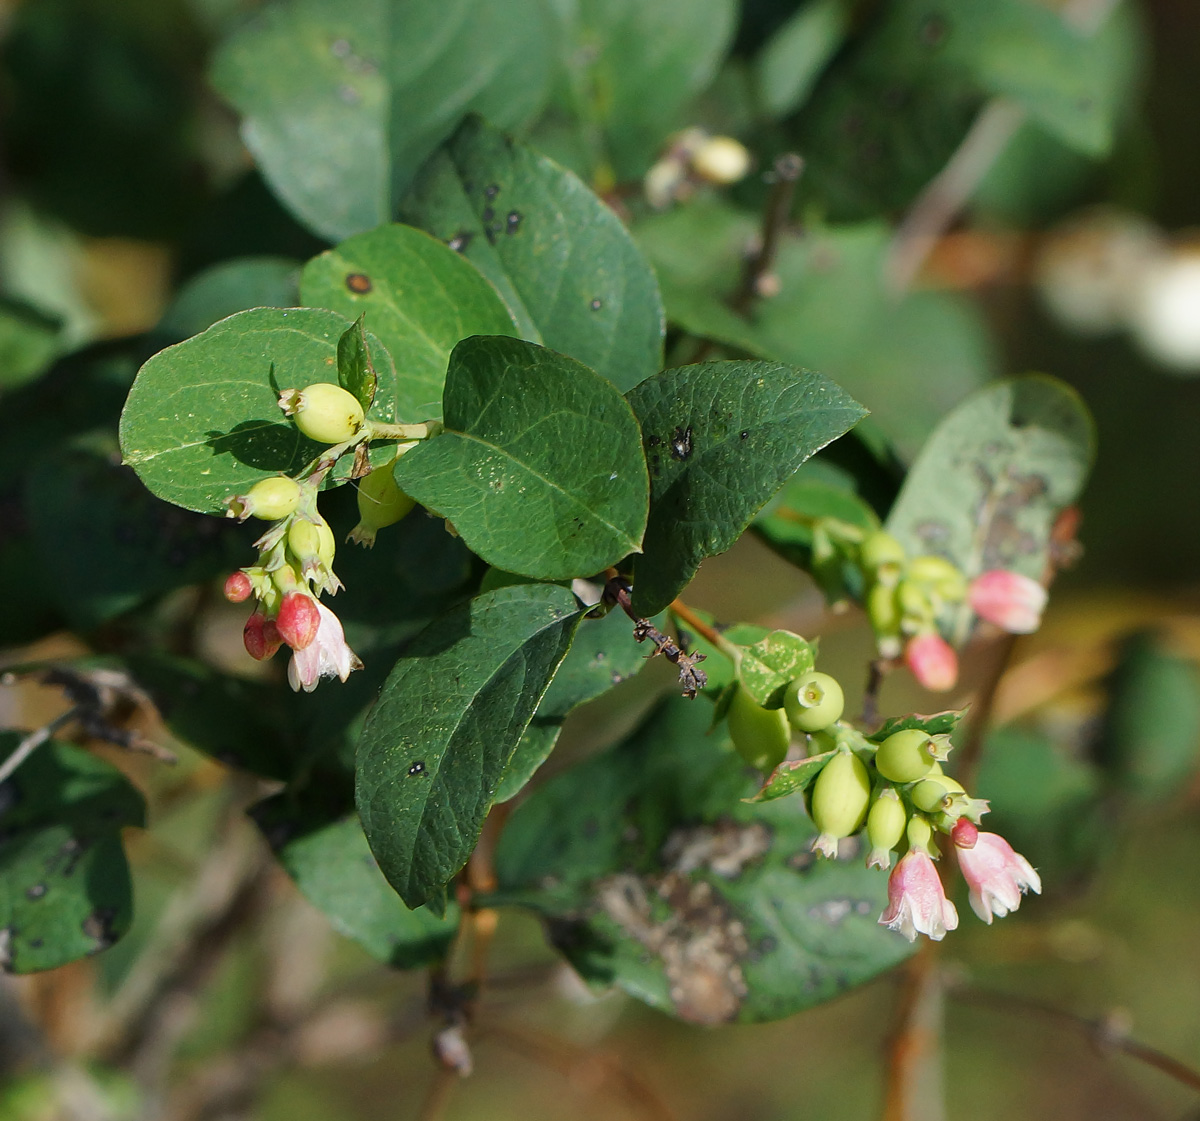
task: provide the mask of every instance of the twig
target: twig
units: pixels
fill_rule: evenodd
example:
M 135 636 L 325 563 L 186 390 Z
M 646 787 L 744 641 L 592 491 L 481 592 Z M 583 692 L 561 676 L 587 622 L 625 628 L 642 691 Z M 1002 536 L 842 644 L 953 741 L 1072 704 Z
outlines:
M 1016 648 L 1018 636 L 1011 634 L 1002 634 L 993 644 L 993 659 L 980 688 L 978 698 L 973 704 L 966 735 L 960 750 L 956 754 L 954 774 L 957 780 L 970 790 L 979 766 L 987 733 L 990 727 L 999 685 L 1011 661 Z
M 881 690 L 887 674 L 892 665 L 891 661 L 881 658 L 875 658 L 869 663 L 868 674 L 862 703 L 861 722 L 866 729 L 873 729 L 879 724 L 879 699 Z
M 777 158 L 774 165 L 774 180 L 764 208 L 759 247 L 746 261 L 740 286 L 729 300 L 729 305 L 738 315 L 747 316 L 757 299 L 764 295 L 777 253 L 780 240 L 790 215 L 796 185 L 804 169 L 804 161 L 796 153 L 786 153 Z
M 888 1047 L 883 1121 L 940 1121 L 945 1116 L 940 1064 L 943 993 L 940 972 L 937 968 L 935 944 L 926 942 L 907 963 L 895 1028 Z
M 1100 1052 L 1119 1052 L 1155 1069 L 1195 1091 L 1200 1093 L 1200 1071 L 1154 1048 L 1130 1038 L 1124 1025 L 1113 1017 L 1090 1019 L 1073 1012 L 1018 995 L 984 990 L 968 986 L 954 991 L 956 996 L 969 1002 L 981 1005 L 989 1005 L 1022 1014 L 1032 1012 L 1082 1031 Z
M 885 282 L 894 293 L 901 294 L 908 290 L 921 266 L 938 240 L 948 229 L 1026 118 L 1025 109 L 1003 98 L 993 98 L 982 109 L 947 164 L 924 188 L 896 230 L 884 268 Z
M 618 1056 L 609 1053 L 586 1050 L 559 1039 L 526 1029 L 493 1024 L 485 1034 L 509 1049 L 558 1071 L 566 1077 L 571 1078 L 585 1072 L 602 1085 L 607 1084 L 634 1106 L 650 1121 L 675 1121 L 673 1113 L 650 1085 Z
M 418 1116 L 418 1121 L 439 1121 L 443 1117 L 451 1096 L 458 1082 L 459 1075 L 452 1069 L 440 1065 L 436 1070 L 422 1102 Z
M 41 744 L 45 742 L 60 728 L 76 719 L 80 714 L 80 706 L 75 706 L 24 737 L 13 752 L 0 766 L 0 782 L 7 780 L 15 771 Z
M 728 643 L 713 627 L 708 624 L 681 600 L 677 598 L 669 605 L 669 611 L 713 646 L 722 650 Z
M 660 631 L 647 619 L 639 616 L 633 609 L 630 594 L 630 584 L 619 576 L 612 576 L 607 582 L 603 597 L 605 602 L 618 605 L 634 622 L 634 639 L 640 643 L 649 638 L 655 645 L 654 656 L 661 654 L 679 668 L 679 679 L 685 697 L 692 700 L 707 683 L 707 676 L 697 665 L 707 657 L 702 653 L 690 654 L 681 649 L 674 639 Z

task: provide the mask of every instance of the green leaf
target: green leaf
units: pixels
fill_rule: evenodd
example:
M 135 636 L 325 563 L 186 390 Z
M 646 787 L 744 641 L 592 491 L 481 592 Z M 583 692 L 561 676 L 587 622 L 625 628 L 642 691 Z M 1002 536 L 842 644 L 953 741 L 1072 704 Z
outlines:
M 786 630 L 774 630 L 753 644 L 742 648 L 742 653 L 737 672 L 738 680 L 758 705 L 773 708 L 781 708 L 785 688 L 789 682 L 813 669 L 815 662 L 814 647 L 799 636 Z
M 570 172 L 473 117 L 427 163 L 401 207 L 401 216 L 458 249 L 498 289 L 522 335 L 584 362 L 625 392 L 662 366 L 663 307 L 654 273 L 613 211 Z
M 298 302 L 298 278 L 301 263 L 289 258 L 265 256 L 237 258 L 214 265 L 195 275 L 181 288 L 155 329 L 155 335 L 176 339 L 184 339 L 201 332 L 222 319 L 241 311 L 257 307 L 294 307 Z
M 36 377 L 49 366 L 61 348 L 60 335 L 61 325 L 58 321 L 23 303 L 0 297 L 0 391 L 6 391 Z
M 251 812 L 260 828 L 272 843 L 279 860 L 305 897 L 328 917 L 335 930 L 358 943 L 375 959 L 399 969 L 415 968 L 445 957 L 457 930 L 460 912 L 452 903 L 441 919 L 423 907 L 410 911 L 381 874 L 356 816 L 333 818 L 307 803 L 296 805 L 291 795 L 284 793 L 257 804 Z
M 225 318 L 198 336 L 156 354 L 139 371 L 121 417 L 120 437 L 124 458 L 154 495 L 202 514 L 223 514 L 227 497 L 244 492 L 266 474 L 298 472 L 325 447 L 302 436 L 276 403 L 281 389 L 337 380 L 337 344 L 348 325 L 343 317 L 329 310 L 258 308 Z M 383 345 L 372 339 L 371 346 L 381 387 L 370 416 L 387 422 L 395 419 L 395 373 Z
M 769 777 L 760 790 L 747 800 L 751 802 L 767 802 L 805 790 L 813 783 L 825 764 L 837 752 L 828 751 L 805 759 L 781 763 Z
M 184 511 L 150 495 L 130 469 L 115 464 L 115 441 L 106 433 L 49 450 L 34 462 L 25 483 L 25 507 L 48 597 L 76 627 L 91 629 L 170 589 L 211 579 L 244 563 L 253 536 L 246 529 Z M 69 527 L 70 545 L 64 548 L 64 527 Z
M 337 348 L 337 367 L 339 384 L 357 399 L 365 412 L 371 408 L 378 386 L 378 378 L 368 349 L 363 321 L 365 312 L 345 331 L 339 340 Z
M 633 606 L 641 615 L 651 615 L 665 608 L 691 579 L 702 560 L 730 548 L 764 504 L 809 456 L 851 428 L 866 412 L 828 379 L 816 373 L 767 362 L 716 362 L 665 371 L 643 382 L 628 395 L 642 428 L 644 448 L 651 474 L 651 505 L 643 552 L 635 571 Z
M 599 619 L 584 619 L 576 633 L 570 650 L 554 677 L 507 766 L 496 796 L 498 802 L 507 801 L 520 791 L 550 754 L 557 741 L 566 717 L 577 706 L 600 695 L 635 674 L 645 665 L 648 650 L 634 639 L 633 624 L 621 610 L 614 610 Z
M 756 776 L 731 749 L 725 735 L 706 735 L 708 715 L 704 705 L 678 700 L 669 701 L 623 745 L 566 773 L 537 791 L 513 813 L 497 848 L 498 902 L 519 902 L 544 916 L 558 946 L 585 978 L 596 984 L 615 984 L 657 1008 L 694 1023 L 751 1022 L 781 1018 L 830 999 L 903 960 L 912 950 L 905 940 L 877 924 L 886 900 L 886 876 L 860 864 L 818 860 L 808 851 L 816 830 L 794 804 L 750 804 L 741 800 L 757 790 Z
M 751 318 L 739 317 L 726 302 L 739 286 L 747 248 L 758 235 L 759 218 L 708 199 L 642 220 L 636 227 L 637 240 L 658 271 L 670 319 L 692 334 L 725 343 L 758 357 L 822 371 L 857 399 L 870 403 L 872 418 L 905 455 L 915 454 L 938 420 L 958 401 L 993 375 L 996 365 L 985 324 L 976 307 L 956 294 L 921 289 L 899 298 L 884 284 L 883 267 L 892 232 L 882 223 L 807 228 L 802 237 L 788 232 L 781 239 L 774 268 L 780 293 L 757 304 Z
M 896 732 L 913 729 L 919 729 L 931 736 L 940 735 L 953 735 L 966 713 L 964 710 L 949 710 L 931 715 L 909 714 L 889 718 L 877 731 L 865 736 L 872 743 L 880 743 Z
M 755 73 L 758 96 L 768 115 L 779 116 L 792 112 L 806 101 L 822 71 L 842 43 L 849 29 L 850 7 L 845 0 L 814 0 L 800 8 L 778 30 L 756 59 Z
M 385 345 L 397 370 L 397 421 L 416 423 L 440 416 L 447 363 L 454 344 L 473 334 L 514 334 L 512 320 L 494 288 L 465 260 L 424 232 L 394 223 L 352 238 L 307 263 L 301 281 L 301 299 L 306 305 L 330 308 L 352 319 L 365 314 L 373 332 Z
M 120 828 L 143 825 L 144 810 L 141 796 L 114 767 L 80 749 L 53 741 L 38 747 L 0 788 L 5 828 L 0 844 L 0 958 L 6 971 L 21 973 L 50 969 L 109 947 L 127 930 L 132 916 L 130 875 L 120 841 Z M 22 738 L 17 732 L 0 732 L 0 757 L 9 757 Z
M 570 591 L 554 585 L 524 585 L 498 589 L 453 608 L 418 635 L 395 665 L 367 722 L 358 746 L 357 803 L 367 838 L 385 876 L 409 906 L 442 905 L 445 885 L 469 857 L 512 753 L 569 646 L 581 613 Z
M 421 163 L 469 111 L 483 112 L 501 127 L 516 127 L 532 118 L 544 100 L 550 77 L 555 19 L 548 5 L 536 0 L 448 0 L 286 0 L 264 8 L 217 51 L 212 78 L 218 90 L 243 114 L 242 137 L 278 196 L 312 229 L 334 241 L 387 222 Z
M 711 82 L 734 36 L 738 5 L 731 0 L 580 0 L 573 45 L 567 61 L 577 69 L 572 78 L 579 95 L 585 99 L 604 134 L 616 178 L 621 182 L 642 177 L 670 132 L 693 122 L 685 116 L 691 100 Z
M 495 336 L 467 338 L 451 354 L 444 400 L 445 433 L 419 445 L 399 460 L 394 471 L 400 487 L 423 505 L 449 519 L 468 546 L 491 565 L 519 574 L 549 580 L 593 575 L 639 548 L 645 524 L 648 488 L 637 423 L 629 406 L 608 382 L 574 360 L 522 340 Z
M 1109 683 L 1110 696 L 1095 754 L 1107 769 L 1111 786 L 1148 803 L 1168 798 L 1182 787 L 1196 769 L 1197 748 L 1200 743 L 1200 689 L 1195 662 L 1172 652 L 1162 636 L 1142 632 L 1127 639 Z
M 936 553 L 955 563 L 970 578 L 990 569 L 1010 569 L 1040 582 L 1048 564 L 1051 528 L 1060 511 L 1078 498 L 1094 457 L 1094 430 L 1088 410 L 1073 389 L 1051 377 L 1034 375 L 1004 380 L 972 395 L 942 421 L 914 464 L 884 527 L 904 544 L 910 555 Z M 965 626 L 970 614 L 965 606 L 959 611 L 959 630 Z

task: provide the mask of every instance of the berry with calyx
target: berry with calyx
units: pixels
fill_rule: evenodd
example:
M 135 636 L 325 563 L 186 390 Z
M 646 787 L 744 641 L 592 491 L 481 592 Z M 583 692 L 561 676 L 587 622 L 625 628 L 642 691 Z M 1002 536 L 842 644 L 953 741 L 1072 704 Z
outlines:
M 838 682 L 828 674 L 813 671 L 803 675 L 790 683 L 785 694 L 784 708 L 788 720 L 796 730 L 810 733 L 822 731 L 841 718 L 844 707 L 843 692 Z
M 885 531 L 879 530 L 867 536 L 860 548 L 860 561 L 863 568 L 872 575 L 875 580 L 889 584 L 894 584 L 898 577 L 907 555 L 903 545 L 893 536 Z
M 947 810 L 952 795 L 948 787 L 945 783 L 945 776 L 940 776 L 936 778 L 926 778 L 917 783 L 910 792 L 910 797 L 914 806 L 925 813 L 933 813 Z
M 231 574 L 227 579 L 224 585 L 224 595 L 227 600 L 233 603 L 245 602 L 253 593 L 253 586 L 248 575 L 240 570 Z
M 355 396 L 338 385 L 319 381 L 299 391 L 289 389 L 280 394 L 279 403 L 285 414 L 292 417 L 303 434 L 320 443 L 337 444 L 347 441 L 358 433 L 364 422 L 364 412 L 361 404 Z
M 867 819 L 867 833 L 871 848 L 867 861 L 867 867 L 890 868 L 893 852 L 904 836 L 908 815 L 895 789 L 888 786 L 883 788 L 870 807 Z
M 301 488 L 295 480 L 282 476 L 277 476 L 258 481 L 245 495 L 237 495 L 227 500 L 227 516 L 242 521 L 251 516 L 268 521 L 275 521 L 289 516 L 296 510 L 301 498 Z
M 244 645 L 248 653 L 257 660 L 262 661 L 271 658 L 282 644 L 283 640 L 273 619 L 269 619 L 256 610 L 248 619 L 244 627 L 243 636 Z
M 902 783 L 914 782 L 927 776 L 932 768 L 935 757 L 935 745 L 930 736 L 921 729 L 906 729 L 894 733 L 882 742 L 876 754 L 875 764 L 881 775 L 893 782 Z
M 910 849 L 917 850 L 925 853 L 933 859 L 938 859 L 940 855 L 933 840 L 933 831 L 932 827 L 926 818 L 919 814 L 914 814 L 908 821 L 906 828 L 906 836 Z
M 360 520 L 350 533 L 348 539 L 369 548 L 374 544 L 378 530 L 396 523 L 406 516 L 415 506 L 415 500 L 400 489 L 394 478 L 393 464 L 389 463 L 372 471 L 358 482 L 357 498 Z
M 281 638 L 294 650 L 301 650 L 310 645 L 316 637 L 320 619 L 316 601 L 309 595 L 303 592 L 290 592 L 283 597 L 276 620 L 276 625 Z
M 791 732 L 785 712 L 781 709 L 768 709 L 758 705 L 747 691 L 739 686 L 734 694 L 727 716 L 729 733 L 736 749 L 745 761 L 765 773 L 772 772 L 787 755 Z
M 844 749 L 837 752 L 824 767 L 814 782 L 811 799 L 811 817 L 820 834 L 813 842 L 813 849 L 830 858 L 837 856 L 837 840 L 851 835 L 860 829 L 867 815 L 870 801 L 871 783 L 867 768 L 851 750 Z

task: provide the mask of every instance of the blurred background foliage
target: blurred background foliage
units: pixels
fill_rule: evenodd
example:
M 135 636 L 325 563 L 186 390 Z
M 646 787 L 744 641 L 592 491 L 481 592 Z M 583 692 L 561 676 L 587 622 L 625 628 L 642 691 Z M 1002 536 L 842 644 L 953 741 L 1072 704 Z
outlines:
M 1046 1008 L 1074 1010 L 1200 1067 L 1200 880 L 1197 876 L 1200 613 L 1197 425 L 1200 418 L 1200 163 L 1200 9 L 1190 0 L 745 0 L 734 2 L 557 0 L 544 6 L 536 80 L 503 121 L 592 183 L 626 220 L 658 271 L 671 326 L 669 355 L 764 353 L 827 372 L 872 409 L 868 439 L 908 463 L 941 415 L 996 375 L 1045 370 L 1077 388 L 1097 418 L 1099 457 L 1084 503 L 1083 559 L 1058 581 L 1043 630 L 1020 643 L 1000 682 L 979 783 L 1001 830 L 1041 869 L 1047 894 L 993 930 L 964 922 L 949 951 L 945 1068 L 948 1116 L 1117 1119 L 1198 1117 L 1194 1092 L 1091 1043 L 1087 1031 Z M 229 40 L 261 6 L 251 0 L 8 0 L 0 5 L 0 527 L 0 641 L 7 661 L 163 648 L 242 675 L 237 614 L 220 601 L 213 581 L 247 552 L 240 528 L 171 509 L 143 492 L 115 457 L 115 421 L 132 375 L 149 354 L 242 307 L 294 303 L 298 264 L 327 245 L 331 226 L 311 221 L 306 174 L 239 133 L 239 113 L 267 115 L 249 78 L 229 79 Z M 145 710 L 140 730 L 180 753 L 176 768 L 99 746 L 147 797 L 149 829 L 125 834 L 138 903 L 128 935 L 103 955 L 0 986 L 0 1117 L 416 1118 L 431 1082 L 422 976 L 387 970 L 325 920 L 268 861 L 243 809 L 264 790 L 177 740 Z M 455 1089 L 446 1117 L 854 1118 L 880 1110 L 890 1018 L 904 996 L 894 975 L 788 1022 L 707 1032 L 673 1022 L 618 995 L 593 995 L 552 956 L 533 920 L 505 914 L 475 1050 L 476 1073 Z M 870 635 L 856 616 L 828 616 L 808 578 L 750 538 L 706 564 L 686 598 L 726 621 L 750 620 L 821 636 L 822 668 L 854 683 L 870 658 Z M 265 715 L 253 681 L 201 699 L 171 724 L 182 740 L 254 754 L 260 774 L 344 749 L 347 726 L 377 683 L 363 675 L 340 708 L 315 723 L 310 709 Z M 471 576 L 470 559 L 443 535 L 414 533 L 392 560 L 387 627 L 368 596 L 344 604 L 359 649 L 392 650 Z M 770 291 L 751 320 L 729 310 L 779 155 L 793 150 L 806 161 Z M 685 175 L 658 201 L 643 180 L 684 126 L 738 137 L 754 157 L 751 174 L 721 191 Z M 656 667 L 570 717 L 548 775 L 627 733 L 663 684 Z M 56 690 L 28 684 L 0 689 L 2 724 L 33 728 L 60 711 Z M 956 705 L 997 673 L 994 649 L 969 650 Z M 896 677 L 884 688 L 884 712 L 945 706 Z M 185 943 L 171 1003 L 146 990 Z M 240 891 L 239 925 L 213 930 L 204 922 Z M 444 551 L 436 588 L 407 559 Z M 218 702 L 240 728 L 208 728 Z M 344 12 L 365 21 L 378 6 L 359 0 Z M 348 808 L 332 766 L 329 805 Z M 312 0 L 292 11 L 316 20 L 328 9 Z M 928 251 L 914 248 L 932 208 Z

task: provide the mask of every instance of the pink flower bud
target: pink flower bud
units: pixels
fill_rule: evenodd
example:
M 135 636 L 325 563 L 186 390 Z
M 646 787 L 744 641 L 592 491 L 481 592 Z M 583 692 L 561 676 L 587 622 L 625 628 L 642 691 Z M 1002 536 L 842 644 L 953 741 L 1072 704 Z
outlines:
M 316 638 L 321 620 L 316 601 L 309 595 L 302 592 L 290 592 L 283 597 L 276 621 L 279 633 L 287 644 L 295 650 L 301 650 L 311 645 Z
M 960 817 L 951 829 L 951 837 L 956 847 L 963 849 L 969 849 L 975 846 L 979 833 L 978 827 L 966 817 Z
M 1041 884 L 1039 876 L 1026 859 L 1012 849 L 1008 842 L 997 834 L 976 831 L 975 842 L 971 847 L 962 846 L 954 833 L 955 850 L 963 876 L 969 888 L 970 903 L 976 914 L 990 925 L 993 916 L 1003 917 L 1019 907 L 1022 893 L 1031 890 L 1040 894 Z
M 1013 634 L 1027 634 L 1037 630 L 1048 598 L 1046 590 L 1037 582 L 1021 574 L 1012 571 L 997 569 L 983 573 L 972 582 L 968 597 L 971 608 L 983 619 Z
M 244 627 L 243 638 L 246 651 L 255 659 L 261 661 L 271 658 L 282 644 L 283 640 L 274 621 L 266 618 L 261 613 L 256 611 L 248 619 Z
M 958 670 L 957 656 L 953 648 L 935 632 L 915 635 L 906 645 L 904 655 L 906 664 L 921 685 L 932 692 L 944 692 L 953 688 L 957 680 Z
M 947 899 L 937 870 L 928 854 L 917 848 L 911 848 L 891 872 L 888 884 L 889 904 L 878 922 L 902 934 L 910 941 L 914 941 L 918 933 L 926 934 L 931 939 L 939 941 L 959 924 L 955 906 Z
M 233 603 L 243 602 L 249 598 L 253 591 L 251 582 L 247 574 L 241 571 L 236 571 L 227 578 L 224 587 L 224 594 L 226 599 Z

